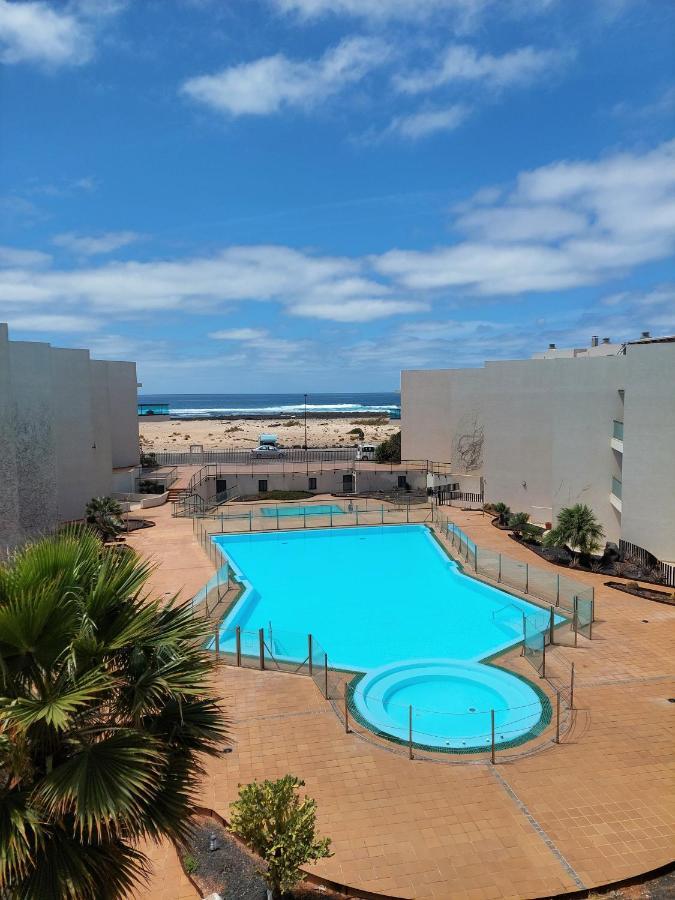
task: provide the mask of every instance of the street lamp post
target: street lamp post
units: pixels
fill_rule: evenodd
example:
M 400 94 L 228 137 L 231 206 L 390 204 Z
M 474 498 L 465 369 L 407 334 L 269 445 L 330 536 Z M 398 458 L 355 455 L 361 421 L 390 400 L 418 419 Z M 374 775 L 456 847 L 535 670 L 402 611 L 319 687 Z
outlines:
M 308 454 L 307 431 L 307 395 L 305 392 L 304 397 L 304 442 L 306 461 L 306 474 L 308 478 L 309 467 Z

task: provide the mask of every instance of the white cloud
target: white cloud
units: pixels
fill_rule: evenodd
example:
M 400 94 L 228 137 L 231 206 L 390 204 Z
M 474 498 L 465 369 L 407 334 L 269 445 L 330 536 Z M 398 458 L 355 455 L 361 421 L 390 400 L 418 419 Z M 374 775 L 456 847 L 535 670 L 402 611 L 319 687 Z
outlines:
M 469 109 L 460 103 L 446 108 L 423 110 L 408 115 L 395 117 L 382 135 L 392 134 L 413 140 L 420 139 L 441 132 L 454 130 L 464 122 L 469 114 Z
M 434 66 L 426 70 L 399 75 L 394 80 L 395 86 L 403 93 L 416 94 L 430 91 L 445 85 L 454 84 L 478 83 L 493 88 L 502 88 L 530 83 L 541 74 L 559 66 L 568 56 L 554 50 L 539 50 L 531 46 L 523 47 L 500 56 L 495 56 L 488 53 L 480 54 L 473 47 L 465 45 L 452 45 L 447 48 Z
M 238 341 L 244 342 L 257 340 L 266 336 L 267 332 L 263 330 L 250 328 L 238 328 L 234 329 L 227 329 L 209 333 L 210 338 L 219 340 Z
M 498 193 L 492 203 L 482 191 L 474 204 L 464 204 L 456 225 L 470 235 L 470 240 L 428 251 L 393 250 L 376 259 L 375 268 L 384 276 L 411 290 L 432 290 L 456 286 L 482 294 L 502 295 L 533 291 L 558 290 L 597 283 L 645 263 L 668 257 L 675 249 L 675 140 L 644 154 L 619 154 L 594 162 L 562 162 L 521 174 L 510 194 Z
M 342 90 L 345 86 L 359 81 L 388 58 L 389 49 L 383 42 L 374 38 L 357 37 L 345 40 L 325 52 L 319 59 L 306 61 L 291 60 L 281 54 L 230 67 L 212 75 L 204 75 L 189 79 L 182 85 L 182 92 L 190 97 L 215 109 L 233 116 L 244 115 L 268 115 L 289 107 L 310 108 Z
M 173 261 L 117 262 L 68 270 L 50 269 L 37 272 L 25 268 L 0 271 L 0 301 L 16 304 L 31 303 L 35 305 L 57 303 L 128 318 L 160 310 L 184 310 L 211 311 L 239 301 L 276 301 L 296 315 L 339 321 L 364 321 L 421 308 L 415 301 L 390 300 L 391 288 L 376 279 L 364 277 L 365 264 L 363 260 L 309 255 L 284 246 L 232 246 L 213 257 L 199 257 Z
M 426 311 L 429 307 L 428 303 L 412 301 L 404 301 L 373 299 L 362 299 L 339 302 L 328 304 L 319 299 L 314 301 L 303 301 L 290 306 L 289 311 L 292 315 L 309 317 L 329 320 L 337 322 L 367 322 L 395 315 Z
M 72 0 L 67 4 L 51 4 L 37 0 L 26 2 L 0 0 L 0 62 L 7 64 L 25 63 L 42 65 L 50 68 L 87 63 L 93 55 L 96 32 L 102 22 L 118 13 L 126 5 L 120 0 Z
M 11 2 L 0 0 L 0 59 L 4 64 L 19 63 L 40 63 L 52 66 L 82 64 L 91 57 L 93 50 L 91 36 L 83 23 L 67 11 L 57 11 L 44 2 Z
M 30 332 L 69 332 L 78 333 L 99 328 L 102 322 L 93 318 L 86 316 L 51 313 L 22 314 L 4 313 L 0 310 L 0 317 L 9 324 L 12 329 Z
M 491 7 L 499 7 L 517 15 L 544 10 L 554 4 L 555 0 L 271 0 L 272 4 L 282 13 L 294 13 L 305 19 L 311 19 L 326 15 L 338 17 L 346 15 L 382 22 L 388 20 L 415 21 L 423 21 L 436 14 L 451 16 L 454 26 L 465 29 L 477 24 L 482 14 Z
M 475 237 L 491 240 L 512 242 L 525 241 L 544 242 L 580 233 L 585 230 L 589 220 L 585 214 L 559 206 L 543 205 L 538 207 L 524 206 L 509 206 L 501 208 L 478 208 L 460 216 L 456 223 L 460 230 Z
M 74 253 L 85 256 L 107 254 L 130 244 L 138 240 L 140 235 L 132 231 L 121 231 L 119 232 L 109 232 L 95 236 L 78 235 L 72 232 L 63 233 L 55 236 L 52 240 L 53 244 L 64 248 Z
M 45 266 L 51 261 L 51 255 L 40 251 L 23 249 L 9 246 L 0 246 L 0 267 L 20 267 L 31 268 Z

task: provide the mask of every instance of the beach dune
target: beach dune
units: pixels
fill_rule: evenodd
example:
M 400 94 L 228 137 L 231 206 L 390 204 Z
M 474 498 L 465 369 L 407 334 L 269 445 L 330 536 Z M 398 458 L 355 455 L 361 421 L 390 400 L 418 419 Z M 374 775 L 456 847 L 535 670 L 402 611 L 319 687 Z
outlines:
M 275 434 L 283 447 L 302 447 L 305 442 L 305 424 L 303 419 L 257 418 L 225 419 L 174 419 L 154 422 L 149 416 L 139 422 L 141 448 L 146 451 L 172 451 L 188 449 L 191 444 L 202 445 L 204 450 L 223 449 L 252 449 L 257 446 L 260 434 Z M 350 433 L 359 427 L 364 432 L 364 441 L 379 443 L 400 430 L 400 421 L 389 421 L 387 416 L 374 415 L 332 418 L 307 418 L 307 445 L 311 448 L 354 446 L 360 439 L 359 433 Z

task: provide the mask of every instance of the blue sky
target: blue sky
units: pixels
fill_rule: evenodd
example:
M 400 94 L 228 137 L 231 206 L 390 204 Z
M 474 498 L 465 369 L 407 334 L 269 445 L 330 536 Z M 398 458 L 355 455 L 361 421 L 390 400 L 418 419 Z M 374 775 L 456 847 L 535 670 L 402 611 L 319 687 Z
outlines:
M 2 139 L 0 143 L 0 320 L 9 321 L 12 338 L 90 347 L 97 357 L 136 359 L 146 392 L 395 390 L 401 368 L 475 366 L 486 360 L 527 356 L 549 344 L 586 346 L 592 334 L 624 341 L 647 329 L 659 334 L 675 333 L 675 6 L 663 0 L 129 0 L 0 1 Z

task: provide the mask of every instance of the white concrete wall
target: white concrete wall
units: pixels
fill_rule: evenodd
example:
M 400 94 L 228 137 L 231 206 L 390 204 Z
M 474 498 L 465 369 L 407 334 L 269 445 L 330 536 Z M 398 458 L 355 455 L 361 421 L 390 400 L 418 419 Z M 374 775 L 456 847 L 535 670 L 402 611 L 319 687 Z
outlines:
M 83 517 L 86 503 L 94 496 L 110 494 L 113 488 L 112 475 L 114 452 L 129 464 L 138 461 L 138 430 L 136 414 L 136 377 L 134 364 L 91 361 L 88 351 L 53 348 L 47 343 L 9 342 L 6 326 L 0 325 L 0 548 L 16 545 L 26 538 L 51 530 L 58 522 Z
M 12 408 L 11 412 L 16 460 L 19 509 L 19 528 L 24 533 L 33 534 L 49 528 L 57 517 L 57 499 L 54 488 L 57 473 L 56 440 L 50 359 L 50 347 L 46 344 L 23 342 L 10 342 L 11 387 Z
M 627 349 L 624 414 L 624 445 L 622 483 L 622 538 L 645 549 L 662 561 L 675 561 L 675 343 L 630 345 Z
M 462 472 L 458 439 L 471 437 L 471 423 L 483 428 L 483 463 L 476 473 L 483 475 L 486 502 L 504 501 L 515 511 L 526 511 L 534 522 L 554 521 L 561 508 L 579 502 L 589 504 L 604 528 L 606 540 L 617 542 L 621 537 L 665 561 L 675 560 L 675 343 L 628 344 L 625 354 L 599 352 L 573 356 L 558 353 L 551 358 L 487 363 L 483 369 L 402 372 L 402 444 L 404 456 L 450 462 L 453 471 Z M 611 448 L 613 420 L 624 420 L 624 453 Z M 623 482 L 621 514 L 610 502 L 612 475 Z M 619 390 L 625 391 L 625 409 Z
M 435 371 L 404 371 L 401 375 L 401 411 L 402 459 L 428 459 L 438 461 L 450 461 L 452 442 L 450 415 L 451 406 L 453 370 L 439 370 Z
M 105 365 L 109 384 L 109 418 L 111 429 L 112 451 L 112 467 L 119 467 L 138 464 L 140 456 L 139 447 L 139 423 L 137 413 L 137 375 L 135 362 L 95 362 L 96 366 Z
M 18 476 L 16 464 L 16 448 L 14 434 L 11 380 L 10 347 L 7 328 L 5 324 L 0 323 L 0 558 L 6 549 L 15 545 L 20 538 Z

